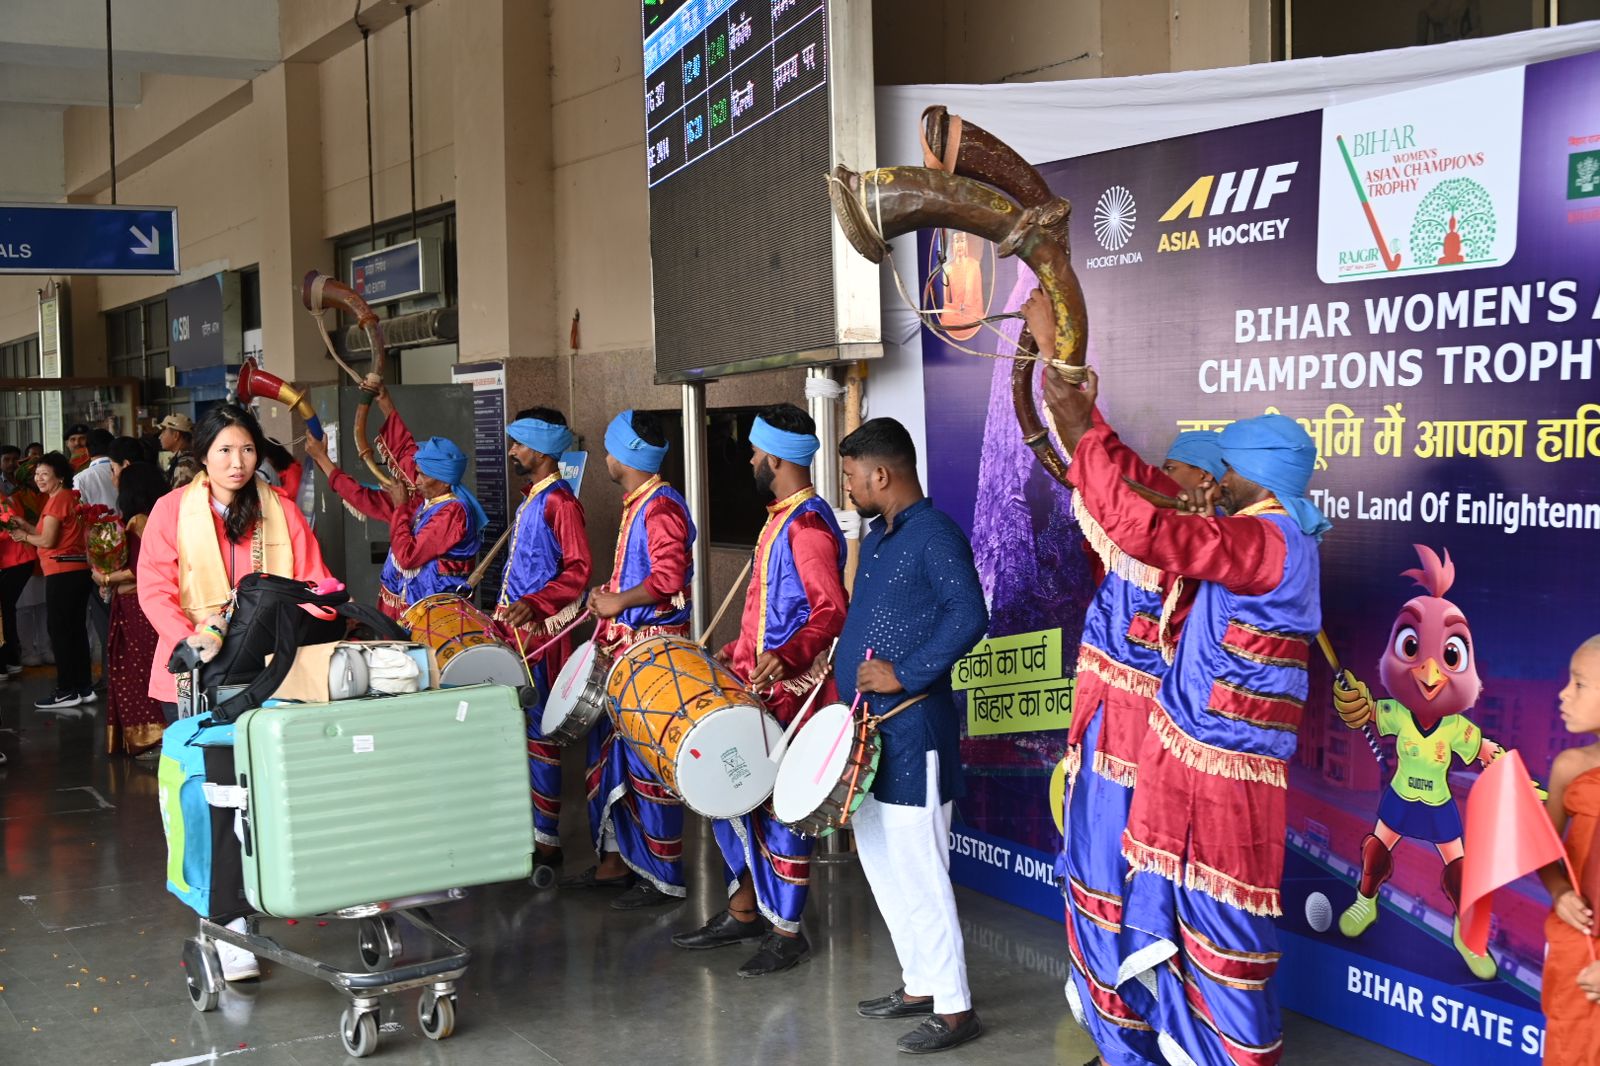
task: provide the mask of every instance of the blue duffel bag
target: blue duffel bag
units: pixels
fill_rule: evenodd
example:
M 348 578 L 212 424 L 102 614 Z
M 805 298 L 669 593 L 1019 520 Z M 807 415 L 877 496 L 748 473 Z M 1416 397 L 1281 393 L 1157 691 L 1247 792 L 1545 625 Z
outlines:
M 233 723 L 214 724 L 208 714 L 183 718 L 168 726 L 163 736 L 158 771 L 159 804 L 167 846 L 167 889 L 200 915 L 224 922 L 253 912 L 245 897 L 240 849 L 235 828 L 237 809 L 228 802 L 235 784 Z

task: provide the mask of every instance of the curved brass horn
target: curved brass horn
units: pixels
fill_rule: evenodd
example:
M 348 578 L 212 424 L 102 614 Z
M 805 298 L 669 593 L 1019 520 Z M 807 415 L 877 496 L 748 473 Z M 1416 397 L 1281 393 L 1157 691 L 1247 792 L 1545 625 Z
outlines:
M 302 303 L 315 319 L 329 354 L 358 384 L 367 384 L 374 388 L 381 383 L 386 359 L 386 352 L 380 317 L 354 289 L 337 279 L 313 269 L 306 274 L 302 283 Z M 359 375 L 338 356 L 326 328 L 322 312 L 330 308 L 337 308 L 351 315 L 367 336 L 373 353 L 373 368 L 365 376 Z M 357 454 L 384 487 L 398 483 L 383 467 L 388 466 L 413 489 L 403 470 L 385 454 L 379 463 L 367 434 L 367 424 L 373 395 L 364 389 L 359 396 L 352 428 Z
M 1055 196 L 1041 204 L 1021 207 L 992 186 L 972 178 L 923 167 L 887 167 L 858 174 L 842 166 L 835 168 L 829 187 L 835 213 L 844 233 L 855 249 L 872 262 L 882 262 L 892 238 L 923 228 L 949 228 L 971 233 L 996 243 L 998 255 L 1018 255 L 1033 271 L 1050 301 L 1057 329 L 1052 363 L 1071 381 L 1083 381 L 1088 324 L 1082 292 L 1070 262 L 1068 248 L 1052 234 L 1064 228 L 1071 206 Z M 1012 377 L 1014 407 L 1024 439 L 1050 475 L 1067 485 L 1066 464 L 1052 443 L 1033 396 L 1033 360 L 1017 360 Z M 1030 355 L 1038 350 L 1025 334 Z

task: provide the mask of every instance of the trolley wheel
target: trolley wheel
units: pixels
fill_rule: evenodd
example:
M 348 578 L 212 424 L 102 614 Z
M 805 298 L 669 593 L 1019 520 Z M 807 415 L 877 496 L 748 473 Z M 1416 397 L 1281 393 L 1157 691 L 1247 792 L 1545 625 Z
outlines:
M 455 1001 L 453 996 L 441 996 L 431 991 L 427 991 L 419 998 L 417 1008 L 417 1019 L 423 1034 L 429 1039 L 436 1041 L 446 1039 L 452 1035 L 455 1027 Z
M 369 1011 L 358 1012 L 352 1007 L 347 1007 L 340 1016 L 339 1031 L 341 1042 L 347 1054 L 356 1058 L 367 1057 L 375 1051 L 378 1043 L 378 1026 L 375 1012 Z
M 193 938 L 185 942 L 183 955 L 185 971 L 185 980 L 190 1000 L 195 1010 L 203 1013 L 215 1010 L 219 1003 L 222 980 L 220 962 L 215 946 L 208 941 Z
M 377 972 L 390 968 L 401 954 L 402 942 L 398 925 L 390 915 L 359 919 L 358 936 L 361 960 L 370 972 Z
M 542 864 L 535 864 L 529 881 L 532 887 L 539 890 L 545 890 L 555 887 L 557 880 L 557 869 L 553 866 Z

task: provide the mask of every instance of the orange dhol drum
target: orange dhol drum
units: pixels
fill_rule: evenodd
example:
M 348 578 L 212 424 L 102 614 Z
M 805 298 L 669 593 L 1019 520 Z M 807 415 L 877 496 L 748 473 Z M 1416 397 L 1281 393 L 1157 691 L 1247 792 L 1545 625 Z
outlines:
M 770 797 L 778 769 L 768 756 L 782 736 L 782 728 L 761 703 L 728 669 L 706 654 L 700 646 L 681 637 L 657 636 L 638 642 L 619 654 L 606 683 L 619 736 L 631 745 L 666 787 L 674 791 L 691 810 L 710 818 L 735 818 L 756 808 Z
M 478 684 L 500 684 L 516 688 L 527 684 L 525 669 L 518 654 L 495 636 L 496 628 L 490 617 L 461 596 L 443 593 L 427 597 L 411 605 L 400 617 L 399 624 L 410 632 L 411 639 L 431 647 L 440 670 L 440 685 L 447 687 Z

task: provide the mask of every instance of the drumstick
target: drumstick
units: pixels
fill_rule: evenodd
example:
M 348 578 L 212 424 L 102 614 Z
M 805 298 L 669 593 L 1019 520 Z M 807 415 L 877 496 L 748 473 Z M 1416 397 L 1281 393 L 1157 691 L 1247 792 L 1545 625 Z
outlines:
M 519 627 L 512 627 L 512 631 L 520 653 L 522 657 L 525 673 L 531 687 L 537 688 L 532 673 L 532 669 L 528 659 Z
M 469 575 L 466 584 L 469 589 L 476 589 L 486 575 L 493 561 L 510 537 L 515 528 L 514 520 L 501 535 L 475 568 Z
M 746 579 L 752 567 L 754 554 L 747 561 L 729 590 L 709 625 L 703 632 L 698 644 L 703 649 L 722 620 L 736 594 L 744 587 Z
M 858 689 L 850 709 L 850 713 L 844 721 L 839 732 L 829 750 L 827 755 L 820 765 L 813 783 L 819 784 L 839 745 L 844 737 L 849 731 L 855 720 L 855 714 L 864 694 Z M 865 660 L 871 660 L 873 656 L 873 651 L 869 646 L 865 653 Z
M 797 730 L 806 717 L 817 697 L 826 685 L 826 671 L 808 695 L 778 743 L 769 754 L 770 761 L 775 765 L 780 762 Z M 826 661 L 831 665 L 833 652 L 837 645 L 837 637 L 830 647 Z

